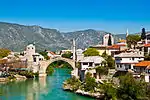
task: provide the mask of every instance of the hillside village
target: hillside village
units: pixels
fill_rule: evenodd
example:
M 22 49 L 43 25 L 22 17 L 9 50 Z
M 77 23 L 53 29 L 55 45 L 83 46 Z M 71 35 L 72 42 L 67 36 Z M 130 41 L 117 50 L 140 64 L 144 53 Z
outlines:
M 126 36 L 126 41 L 125 39 L 121 39 L 116 43 L 114 42 L 114 38 L 112 34 L 106 34 L 103 36 L 103 40 L 102 44 L 94 45 L 84 50 L 80 49 L 76 49 L 76 47 L 75 40 L 73 40 L 72 50 L 62 50 L 59 52 L 53 52 L 48 50 L 44 50 L 41 52 L 36 52 L 36 44 L 31 44 L 27 45 L 24 51 L 20 52 L 13 52 L 7 49 L 2 51 L 7 51 L 7 55 L 1 57 L 0 62 L 0 77 L 1 75 L 0 81 L 8 81 L 8 79 L 19 79 L 17 80 L 29 78 L 42 77 L 48 75 L 47 70 L 53 70 L 48 67 L 51 63 L 61 60 L 68 63 L 73 69 L 71 73 L 72 78 L 76 78 L 74 79 L 69 79 L 73 81 L 75 81 L 74 84 L 77 82 L 77 86 L 75 85 L 76 89 L 72 88 L 72 87 L 71 83 L 68 83 L 68 80 L 65 81 L 63 86 L 64 90 L 74 90 L 78 94 L 86 95 L 98 98 L 102 98 L 103 94 L 94 89 L 99 85 L 95 85 L 92 87 L 92 83 L 89 84 L 91 87 L 90 89 L 85 88 L 84 85 L 80 84 L 80 82 L 86 84 L 87 77 L 89 77 L 95 80 L 94 82 L 103 84 L 107 83 L 111 83 L 115 84 L 119 87 L 119 81 L 118 77 L 127 75 L 129 73 L 137 80 L 142 80 L 147 83 L 149 83 L 150 81 L 150 42 L 149 33 L 146 33 L 145 29 L 143 27 L 141 34 L 141 35 L 142 36 L 129 34 L 127 29 Z M 94 94 L 90 94 L 90 92 L 86 92 L 86 91 L 90 91 L 93 87 Z M 84 87 L 83 89 L 79 89 L 79 87 Z M 61 66 L 63 65 L 58 65 Z

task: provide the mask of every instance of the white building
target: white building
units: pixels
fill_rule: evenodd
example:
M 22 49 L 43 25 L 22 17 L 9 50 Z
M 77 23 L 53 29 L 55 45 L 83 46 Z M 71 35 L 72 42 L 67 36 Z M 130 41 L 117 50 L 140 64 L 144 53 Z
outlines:
M 83 52 L 85 52 L 81 49 L 77 49 L 76 52 L 76 58 L 77 62 L 78 62 L 84 59 L 84 55 Z
M 26 51 L 24 51 L 24 57 L 22 57 L 22 59 L 26 59 L 28 64 L 28 68 L 34 72 L 37 72 L 39 69 L 39 61 L 44 60 L 44 57 L 40 54 L 35 52 L 35 45 L 33 44 L 31 44 L 26 47 Z
M 143 55 L 136 52 L 128 52 L 130 53 L 124 52 L 126 53 L 121 53 L 117 55 L 113 56 L 115 57 L 116 69 L 118 71 L 128 71 L 128 69 L 134 70 L 132 69 L 134 69 L 133 66 L 139 62 L 144 60 L 144 56 Z
M 83 60 L 80 61 L 81 65 L 81 70 L 86 70 L 91 68 L 95 68 L 97 66 L 101 66 L 103 61 L 104 61 L 104 58 L 99 56 L 90 56 L 88 57 L 84 57 Z
M 111 35 L 111 42 L 113 46 L 114 42 L 114 39 L 112 35 L 111 34 L 107 34 L 103 36 L 103 44 L 104 46 L 108 46 L 109 35 L 110 37 Z

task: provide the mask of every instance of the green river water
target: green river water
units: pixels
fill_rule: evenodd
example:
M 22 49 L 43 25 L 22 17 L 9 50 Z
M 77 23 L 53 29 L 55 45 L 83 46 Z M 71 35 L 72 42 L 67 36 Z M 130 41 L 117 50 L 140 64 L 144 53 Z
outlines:
M 94 100 L 94 99 L 78 95 L 77 94 L 65 91 L 63 91 L 62 87 L 63 81 L 70 77 L 69 71 L 71 70 L 67 69 L 56 68 L 54 74 L 52 76 L 48 76 L 44 78 L 34 79 L 29 79 L 25 81 L 15 82 L 4 83 L 0 83 L 0 100 Z

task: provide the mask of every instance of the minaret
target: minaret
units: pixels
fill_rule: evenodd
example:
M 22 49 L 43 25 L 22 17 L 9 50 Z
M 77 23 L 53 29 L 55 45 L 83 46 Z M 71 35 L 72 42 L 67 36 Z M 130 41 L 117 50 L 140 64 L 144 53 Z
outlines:
M 127 38 L 129 33 L 127 28 L 126 35 L 126 40 Z
M 76 60 L 76 48 L 75 39 L 73 39 L 73 60 Z

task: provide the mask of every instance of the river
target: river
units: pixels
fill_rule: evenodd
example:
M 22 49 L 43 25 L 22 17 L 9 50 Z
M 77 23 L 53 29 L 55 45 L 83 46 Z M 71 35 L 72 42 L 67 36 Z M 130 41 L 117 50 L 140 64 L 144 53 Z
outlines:
M 26 81 L 14 82 L 4 83 L 0 83 L 0 100 L 94 100 L 94 99 L 78 95 L 77 94 L 65 91 L 63 91 L 62 87 L 63 81 L 70 77 L 70 73 L 69 75 L 70 70 L 68 69 L 56 68 L 55 71 L 52 76 L 48 76 L 44 78 L 34 79 L 27 79 Z

